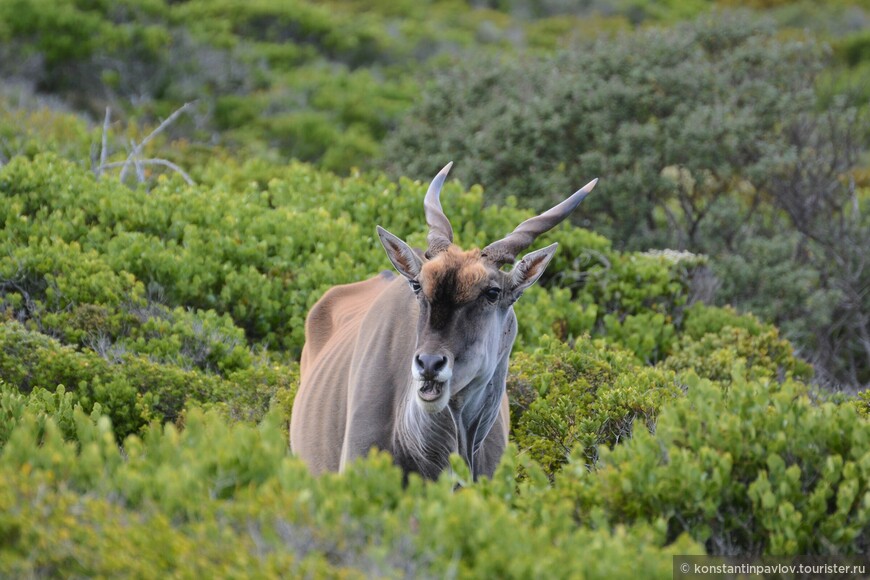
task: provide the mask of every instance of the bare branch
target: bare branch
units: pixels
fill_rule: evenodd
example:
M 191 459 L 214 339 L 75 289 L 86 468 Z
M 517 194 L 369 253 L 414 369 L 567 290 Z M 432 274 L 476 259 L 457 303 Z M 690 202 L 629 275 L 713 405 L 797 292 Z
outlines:
M 111 115 L 110 111 L 110 107 L 106 107 L 106 112 L 103 125 L 99 166 L 97 170 L 97 177 L 100 177 L 101 173 L 101 168 L 105 166 L 108 154 L 108 146 L 107 146 Z
M 195 183 L 189 175 L 177 165 L 167 160 L 156 158 L 150 159 L 138 159 L 134 162 L 138 165 L 159 165 L 164 166 L 178 173 L 185 181 L 189 185 L 195 185 Z M 129 161 L 122 161 L 120 162 L 113 162 L 99 166 L 98 170 L 108 169 L 126 166 Z
M 136 162 L 136 158 L 140 155 L 144 147 L 171 124 L 184 112 L 194 105 L 196 101 L 187 102 L 168 117 L 155 129 L 139 143 L 132 142 L 133 148 L 123 166 L 119 179 L 122 183 L 126 176 L 130 164 Z M 136 166 L 137 172 L 141 177 L 141 169 Z

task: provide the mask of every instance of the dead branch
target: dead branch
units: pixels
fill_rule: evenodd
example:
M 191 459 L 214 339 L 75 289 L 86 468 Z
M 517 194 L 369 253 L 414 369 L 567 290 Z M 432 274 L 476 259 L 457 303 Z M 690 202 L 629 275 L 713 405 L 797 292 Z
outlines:
M 179 116 L 193 105 L 195 101 L 186 103 L 174 112 L 138 144 L 134 141 L 131 141 L 133 148 L 123 166 L 119 178 L 121 182 L 124 182 L 130 164 L 135 164 L 143 148 L 159 134 L 176 120 Z M 137 173 L 141 174 L 137 166 Z
M 176 172 L 183 178 L 188 185 L 195 185 L 195 183 L 189 175 L 177 165 L 167 160 L 156 158 L 152 158 L 150 159 L 138 159 L 134 162 L 138 165 L 161 165 L 167 167 Z M 128 162 L 126 161 L 119 162 L 113 162 L 99 166 L 98 170 L 108 169 L 122 167 Z
M 194 105 L 195 101 L 186 103 L 174 112 L 139 143 L 133 140 L 130 141 L 130 152 L 124 161 L 116 162 L 107 162 L 108 154 L 108 135 L 110 127 L 111 117 L 110 107 L 107 107 L 102 132 L 99 166 L 94 169 L 96 176 L 100 177 L 105 169 L 122 168 L 118 179 L 123 183 L 131 166 L 135 169 L 137 181 L 141 183 L 145 180 L 144 165 L 158 165 L 166 167 L 179 174 L 189 186 L 195 184 L 192 178 L 176 164 L 164 159 L 156 158 L 142 159 L 141 154 L 145 146 L 170 125 L 184 112 Z
M 106 164 L 106 162 L 108 155 L 108 147 L 107 143 L 108 139 L 108 133 L 110 125 L 110 119 L 111 115 L 110 111 L 110 107 L 107 106 L 102 132 L 100 158 L 100 162 L 97 171 L 97 177 L 101 177 L 102 169 Z

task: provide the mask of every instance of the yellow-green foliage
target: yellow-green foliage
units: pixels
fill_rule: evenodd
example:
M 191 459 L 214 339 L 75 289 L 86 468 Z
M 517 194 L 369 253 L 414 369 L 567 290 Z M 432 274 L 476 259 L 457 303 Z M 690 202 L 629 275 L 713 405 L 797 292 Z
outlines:
M 38 153 L 31 159 L 19 155 L 0 171 L 0 213 L 4 227 L 0 242 L 3 326 L 11 352 L 21 335 L 42 345 L 26 356 L 10 355 L 0 367 L 0 377 L 24 390 L 35 384 L 51 389 L 62 382 L 87 406 L 102 401 L 120 436 L 135 432 L 153 416 L 175 420 L 187 399 L 215 403 L 227 397 L 226 382 L 269 362 L 259 360 L 251 351 L 267 348 L 281 368 L 299 355 L 304 339 L 304 318 L 311 305 L 332 285 L 362 280 L 390 266 L 373 232 L 377 223 L 419 245 L 425 244 L 425 221 L 422 215 L 423 183 L 403 180 L 396 184 L 377 175 L 342 178 L 296 163 L 284 167 L 258 159 L 239 165 L 223 158 L 194 169 L 200 185 L 188 186 L 176 178 L 161 177 L 147 189 L 130 189 L 109 177 L 99 178 L 53 153 Z M 543 286 L 532 289 L 517 305 L 520 333 L 517 350 L 535 348 L 544 334 L 568 341 L 590 333 L 628 347 L 644 362 L 666 357 L 678 331 L 673 318 L 687 301 L 694 265 L 669 261 L 660 257 L 615 252 L 606 239 L 579 228 L 561 227 L 540 242 L 559 241 L 560 251 Z M 455 224 L 458 243 L 479 247 L 503 236 L 530 214 L 514 207 L 483 207 L 480 187 L 467 192 L 451 182 L 444 191 L 445 208 Z M 115 372 L 114 367 L 150 370 L 166 378 L 151 382 L 145 370 Z M 58 350 L 64 354 L 49 360 L 40 353 Z M 239 416 L 262 413 L 238 408 Z M 231 397 L 238 402 L 241 390 Z
M 645 430 L 636 430 L 633 439 L 611 451 L 601 450 L 598 471 L 588 473 L 585 456 L 578 451 L 557 478 L 553 495 L 573 501 L 578 520 L 600 526 L 645 522 L 665 532 L 671 540 L 686 531 L 711 553 L 798 554 L 823 553 L 865 553 L 870 539 L 870 423 L 860 418 L 852 405 L 813 404 L 804 385 L 794 382 L 749 381 L 739 365 L 727 390 L 695 376 L 687 380 L 688 396 L 665 406 L 658 419 L 654 436 Z
M 38 154 L 31 160 L 18 156 L 0 172 L 4 226 L 0 275 L 5 291 L 2 304 L 7 321 L 2 327 L 7 351 L 0 359 L 0 377 L 24 390 L 64 384 L 87 409 L 100 402 L 121 437 L 138 431 L 153 417 L 176 421 L 187 400 L 224 405 L 233 418 L 257 418 L 275 393 L 292 391 L 293 384 L 278 373 L 262 374 L 275 362 L 284 373 L 302 348 L 304 314 L 328 287 L 365 278 L 390 266 L 372 232 L 378 223 L 420 245 L 425 243 L 421 206 L 424 184 L 405 180 L 396 185 L 378 176 L 339 178 L 296 163 L 284 168 L 257 160 L 239 166 L 223 160 L 197 169 L 201 185 L 190 187 L 175 179 L 162 178 L 149 190 L 131 190 L 108 178 L 100 179 L 54 154 Z M 677 332 L 673 320 L 690 292 L 692 267 L 659 257 L 614 252 L 606 239 L 578 228 L 561 228 L 547 237 L 562 244 L 545 287 L 534 287 L 517 305 L 520 333 L 517 350 L 535 348 L 545 334 L 567 341 L 592 333 L 629 348 L 642 362 L 665 358 Z M 529 214 L 513 207 L 483 209 L 479 187 L 465 193 L 451 183 L 443 194 L 460 243 L 480 246 L 506 234 Z M 585 435 L 566 435 L 569 447 L 577 437 L 591 447 L 598 443 Z M 278 349 L 262 361 L 250 349 Z M 553 470 L 563 461 L 556 454 L 544 462 Z M 23 355 L 17 344 L 38 344 Z M 252 394 L 250 376 L 261 377 Z
M 855 401 L 859 414 L 864 417 L 870 419 L 870 390 L 866 390 L 861 392 Z
M 721 382 L 730 382 L 733 366 L 738 363 L 747 370 L 747 376 L 751 378 L 782 380 L 787 377 L 806 379 L 812 377 L 812 367 L 795 356 L 791 345 L 787 340 L 780 338 L 778 330 L 770 325 L 764 325 L 750 315 L 738 316 L 733 310 L 706 306 L 697 304 L 687 310 L 684 325 L 685 331 L 672 355 L 660 365 L 676 371 L 691 370 L 702 377 Z
M 377 223 L 421 246 L 426 242 L 421 206 L 425 183 L 402 180 L 397 184 L 377 175 L 334 176 L 302 164 L 278 165 L 260 158 L 240 164 L 222 157 L 190 169 L 200 185 L 188 186 L 176 178 L 160 177 L 147 189 L 129 189 L 108 176 L 101 179 L 53 153 L 37 153 L 31 158 L 17 156 L 0 171 L 0 212 L 4 227 L 0 243 L 0 281 L 3 285 L 4 332 L 12 354 L 21 338 L 41 345 L 27 355 L 6 356 L 0 377 L 22 389 L 65 385 L 87 409 L 100 401 L 120 436 L 138 431 L 152 416 L 175 421 L 188 398 L 208 404 L 225 403 L 231 416 L 256 418 L 276 391 L 291 392 L 293 384 L 266 370 L 276 365 L 283 371 L 302 349 L 304 314 L 329 286 L 362 279 L 390 267 L 373 233 Z M 535 349 L 546 334 L 570 342 L 590 334 L 627 349 L 637 358 L 615 372 L 614 381 L 656 361 L 673 370 L 691 369 L 716 379 L 726 378 L 734 358 L 742 358 L 759 377 L 800 369 L 787 343 L 778 338 L 774 329 L 727 311 L 695 306 L 683 313 L 695 271 L 706 263 L 703 257 L 671 259 L 664 256 L 616 252 L 607 239 L 579 228 L 561 227 L 540 242 L 559 241 L 560 249 L 545 280 L 516 305 L 520 330 L 517 351 Z M 514 205 L 483 207 L 480 187 L 467 191 L 449 182 L 442 197 L 460 244 L 479 247 L 504 235 L 530 214 Z M 260 376 L 256 396 L 225 383 L 249 385 L 246 376 Z M 62 123 L 47 123 L 34 126 L 50 137 Z M 547 453 L 550 470 L 562 463 L 559 454 Z M 581 437 L 590 450 L 595 443 L 590 431 Z M 252 353 L 265 347 L 274 353 L 265 358 Z M 48 358 L 38 353 L 58 351 L 64 355 Z M 38 133 L 27 143 L 41 147 Z
M 599 340 L 592 342 L 585 336 L 572 347 L 554 340 L 545 340 L 540 349 L 532 354 L 522 353 L 514 357 L 508 387 L 511 403 L 512 435 L 521 451 L 525 451 L 551 475 L 561 468 L 573 450 L 584 457 L 589 465 L 593 465 L 597 459 L 600 446 L 612 446 L 630 437 L 633 428 L 648 429 L 655 425 L 655 418 L 662 404 L 682 394 L 674 373 L 642 365 L 628 352 Z
M 227 424 L 216 414 L 191 411 L 183 431 L 154 425 L 141 437 L 127 437 L 120 452 L 108 420 L 64 405 L 61 411 L 33 407 L 20 394 L 0 397 L 0 425 L 10 434 L 0 456 L 0 575 L 26 576 L 38 573 L 59 576 L 148 576 L 177 573 L 180 577 L 277 576 L 438 576 L 449 570 L 458 576 L 605 578 L 630 575 L 641 568 L 650 577 L 670 578 L 672 553 L 698 552 L 699 547 L 686 539 L 663 550 L 656 545 L 655 535 L 641 527 L 608 531 L 578 528 L 560 506 L 541 502 L 516 507 L 508 499 L 515 496 L 512 454 L 493 480 L 454 493 L 455 479 L 446 476 L 436 484 L 425 485 L 413 477 L 407 490 L 402 488 L 402 475 L 386 455 L 374 455 L 352 466 L 348 473 L 314 479 L 299 461 L 287 456 L 285 439 L 277 415 L 269 415 L 261 425 Z M 531 515 L 552 522 L 547 526 L 531 525 Z M 61 429 L 71 418 L 74 428 Z
M 228 416 L 236 419 L 257 420 L 262 417 L 273 398 L 285 399 L 295 391 L 298 375 L 298 365 L 281 363 L 261 357 L 245 368 L 235 370 L 222 376 L 197 370 L 180 368 L 174 364 L 161 364 L 141 355 L 123 354 L 108 360 L 90 349 L 77 350 L 37 332 L 25 330 L 17 321 L 0 324 L 0 379 L 26 393 L 41 388 L 53 391 L 61 384 L 87 412 L 98 407 L 111 420 L 119 437 L 138 432 L 154 418 L 173 421 L 178 419 L 189 400 L 223 409 Z M 289 404 L 284 403 L 285 413 L 289 416 Z

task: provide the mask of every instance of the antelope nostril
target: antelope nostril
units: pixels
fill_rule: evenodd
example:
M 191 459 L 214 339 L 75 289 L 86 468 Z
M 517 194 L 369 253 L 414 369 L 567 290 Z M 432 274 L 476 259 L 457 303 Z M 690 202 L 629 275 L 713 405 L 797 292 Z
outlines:
M 444 355 L 439 355 L 419 354 L 415 356 L 415 363 L 425 379 L 433 379 L 439 372 L 445 368 L 448 358 Z

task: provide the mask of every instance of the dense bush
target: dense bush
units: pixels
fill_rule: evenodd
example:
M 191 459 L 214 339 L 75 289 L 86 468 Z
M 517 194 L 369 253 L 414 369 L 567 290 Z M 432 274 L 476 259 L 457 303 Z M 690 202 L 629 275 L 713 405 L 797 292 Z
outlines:
M 204 185 L 191 189 L 166 179 L 149 191 L 127 189 L 109 180 L 97 180 L 77 166 L 49 154 L 30 161 L 18 157 L 0 171 L 0 186 L 5 222 L 0 270 L 7 314 L 69 343 L 134 352 L 209 370 L 229 371 L 249 364 L 244 342 L 261 342 L 298 353 L 303 343 L 303 320 L 307 310 L 327 287 L 361 279 L 389 266 L 372 232 L 378 223 L 418 244 L 424 243 L 425 227 L 421 207 L 423 184 L 403 180 L 398 186 L 380 177 L 340 179 L 298 164 L 283 168 L 255 163 L 239 167 L 211 165 L 197 173 Z M 554 334 L 563 339 L 593 331 L 637 341 L 629 324 L 652 317 L 672 335 L 672 319 L 691 296 L 693 273 L 704 264 L 702 259 L 679 260 L 613 251 L 605 239 L 580 229 L 561 228 L 547 237 L 562 244 L 549 283 L 566 290 L 533 290 L 518 306 L 523 345 L 542 334 Z M 457 187 L 449 186 L 444 196 L 461 244 L 482 245 L 509 233 L 528 213 L 511 207 L 482 209 L 479 188 L 461 196 Z M 669 337 L 630 345 L 643 358 L 654 361 L 668 354 Z
M 573 348 L 555 340 L 545 341 L 540 349 L 531 354 L 522 353 L 514 357 L 508 383 L 508 389 L 511 405 L 512 436 L 521 451 L 526 452 L 550 475 L 558 471 L 574 451 L 591 466 L 597 462 L 599 446 L 612 446 L 631 437 L 632 428 L 653 428 L 658 411 L 664 403 L 682 394 L 674 373 L 643 365 L 630 353 L 600 341 L 591 341 L 586 337 L 579 340 Z
M 688 395 L 662 408 L 654 434 L 637 429 L 632 440 L 610 451 L 600 450 L 599 470 L 590 474 L 585 465 L 586 457 L 578 450 L 569 465 L 557 477 L 553 494 L 573 501 L 577 519 L 599 526 L 645 522 L 665 531 L 671 540 L 686 531 L 712 554 L 865 554 L 870 540 L 870 422 L 860 419 L 851 405 L 812 404 L 805 386 L 795 382 L 747 381 L 739 365 L 734 368 L 732 384 L 726 389 L 696 377 L 687 379 Z
M 385 162 L 395 173 L 417 173 L 425 160 L 449 153 L 465 162 L 455 172 L 464 181 L 488 185 L 491 203 L 513 195 L 539 210 L 595 176 L 606 177 L 581 210 L 581 215 L 618 244 L 638 249 L 654 244 L 677 248 L 697 247 L 699 228 L 710 210 L 745 179 L 757 184 L 758 171 L 777 151 L 774 135 L 785 119 L 813 107 L 813 80 L 822 67 L 822 48 L 810 40 L 779 40 L 773 27 L 744 16 L 708 15 L 689 25 L 603 39 L 538 59 L 516 60 L 476 59 L 442 72 L 385 145 Z
M 20 0 L 0 4 L 0 79 L 26 85 L 40 94 L 49 94 L 73 108 L 101 118 L 108 102 L 117 117 L 155 122 L 186 102 L 198 99 L 196 114 L 175 124 L 173 134 L 210 144 L 216 137 L 227 145 L 261 153 L 265 147 L 342 172 L 370 164 L 386 134 L 400 121 L 424 88 L 428 69 L 448 64 L 457 54 L 490 52 L 499 56 L 554 51 L 573 38 L 593 38 L 648 21 L 669 22 L 707 12 L 715 3 L 699 0 L 694 2 L 598 1 L 593 3 L 515 2 L 493 3 L 442 1 L 421 3 L 342 0 L 325 5 L 309 0 L 287 3 L 223 0 L 88 2 L 81 0 L 59 0 L 48 9 L 40 0 Z M 812 11 L 799 4 L 779 20 L 833 34 L 844 64 L 862 64 L 862 36 L 840 22 L 849 20 L 847 1 L 842 8 Z M 854 100 L 861 103 L 859 87 Z
M 505 52 L 520 47 L 552 46 L 573 32 L 569 29 L 549 27 L 545 35 L 533 28 L 534 23 L 493 10 L 473 8 L 462 2 L 386 3 L 375 0 L 343 0 L 326 4 L 309 0 L 287 3 L 258 0 L 190 0 L 182 3 L 163 0 L 125 0 L 121 2 L 61 0 L 48 6 L 42 0 L 18 0 L 0 4 L 0 79 L 24 83 L 40 93 L 54 95 L 79 110 L 101 118 L 106 104 L 111 104 L 116 117 L 153 122 L 166 117 L 185 102 L 197 100 L 195 114 L 172 125 L 174 134 L 209 144 L 216 138 L 235 148 L 262 153 L 264 147 L 341 172 L 369 164 L 386 133 L 407 110 L 420 89 L 416 73 L 429 62 L 464 49 Z
M 812 369 L 806 362 L 795 356 L 791 344 L 780 337 L 777 329 L 769 325 L 764 325 L 751 315 L 738 316 L 733 310 L 697 304 L 687 310 L 684 322 L 684 332 L 670 357 L 664 360 L 660 366 L 677 371 L 691 370 L 701 377 L 724 383 L 730 382 L 733 369 L 737 364 L 746 369 L 747 377 L 754 379 L 775 379 L 781 382 L 787 378 L 808 379 L 812 377 Z
M 259 159 L 239 165 L 225 158 L 191 169 L 200 185 L 189 187 L 176 178 L 159 178 L 147 189 L 130 189 L 109 178 L 98 179 L 79 166 L 54 154 L 37 153 L 31 160 L 19 155 L 0 170 L 0 208 L 5 221 L 0 264 L 6 343 L 0 377 L 24 391 L 63 384 L 88 411 L 98 402 L 112 419 L 119 437 L 140 431 L 151 417 L 177 421 L 187 400 L 223 406 L 232 418 L 259 418 L 270 400 L 281 393 L 288 415 L 293 386 L 291 362 L 303 344 L 303 320 L 308 309 L 329 286 L 358 280 L 390 267 L 372 232 L 379 223 L 421 246 L 426 238 L 421 206 L 424 184 L 407 180 L 393 183 L 380 176 L 337 177 L 297 163 L 282 167 Z M 756 376 L 806 376 L 787 343 L 778 338 L 775 329 L 729 311 L 687 305 L 696 293 L 696 277 L 704 277 L 706 258 L 685 253 L 627 253 L 615 251 L 607 239 L 579 228 L 561 227 L 540 242 L 558 241 L 561 247 L 543 283 L 531 289 L 516 306 L 520 331 L 516 351 L 535 349 L 546 335 L 582 346 L 590 334 L 619 346 L 615 371 L 597 383 L 621 396 L 625 381 L 649 374 L 652 391 L 635 386 L 632 396 L 597 419 L 599 426 L 561 428 L 566 450 L 582 440 L 593 462 L 596 446 L 626 437 L 638 412 L 651 423 L 660 403 L 657 390 L 670 391 L 674 381 L 642 364 L 660 362 L 664 369 L 693 369 L 704 376 L 722 379 L 736 359 L 745 360 Z M 481 246 L 504 235 L 529 214 L 513 206 L 483 208 L 480 188 L 464 193 L 452 182 L 445 188 L 444 201 L 461 244 Z M 577 417 L 598 414 L 554 388 L 550 400 L 540 385 L 542 398 L 528 418 L 551 415 L 544 404 L 578 406 Z M 568 453 L 543 449 L 555 443 L 541 440 L 521 447 L 543 446 L 536 456 L 552 473 Z M 544 367 L 565 354 L 558 354 L 534 355 Z M 612 420 L 612 436 L 600 434 L 600 426 Z M 528 427 L 530 435 L 544 436 L 540 427 Z M 17 343 L 35 345 L 24 355 Z M 266 347 L 271 355 L 254 354 Z
M 669 402 L 685 393 L 685 381 L 679 377 L 687 371 L 727 387 L 733 380 L 735 367 L 742 369 L 741 380 L 759 380 L 777 383 L 789 379 L 807 379 L 812 375 L 809 365 L 795 356 L 789 343 L 779 337 L 776 328 L 762 324 L 750 315 L 739 316 L 731 310 L 697 304 L 687 309 L 679 338 L 674 342 L 673 351 L 655 367 L 647 366 L 632 346 L 645 337 L 654 337 L 655 328 L 638 328 L 627 341 L 622 335 L 605 334 L 605 340 L 590 340 L 588 336 L 580 337 L 573 346 L 557 340 L 544 339 L 533 352 L 516 354 L 513 359 L 508 384 L 511 406 L 512 437 L 521 451 L 526 452 L 550 475 L 556 473 L 574 452 L 577 462 L 582 456 L 591 468 L 597 463 L 599 446 L 611 447 L 629 438 L 638 425 L 654 431 L 658 413 Z M 677 333 L 673 325 L 667 325 L 671 332 Z
M 284 365 L 266 359 L 258 360 L 244 368 L 235 370 L 224 377 L 195 370 L 186 370 L 172 363 L 161 364 L 141 355 L 123 354 L 109 360 L 89 349 L 79 350 L 62 344 L 40 333 L 26 330 L 16 322 L 0 323 L 0 379 L 26 393 L 41 388 L 53 391 L 62 385 L 72 400 L 88 412 L 97 407 L 111 420 L 119 437 L 140 431 L 153 419 L 175 421 L 180 418 L 187 403 L 194 401 L 223 409 L 229 417 L 236 419 L 257 420 L 263 416 L 273 398 L 277 400 L 295 392 L 298 366 Z
M 504 500 L 514 496 L 513 461 L 507 460 L 494 480 L 453 493 L 456 480 L 446 475 L 438 484 L 423 485 L 416 477 L 403 490 L 401 473 L 386 456 L 376 455 L 354 465 L 347 474 L 313 478 L 299 461 L 286 456 L 286 441 L 277 416 L 271 414 L 260 426 L 228 425 L 217 415 L 191 411 L 183 431 L 154 425 L 141 437 L 127 437 L 120 451 L 107 418 L 86 415 L 59 393 L 40 406 L 19 395 L 4 393 L 0 398 L 0 434 L 6 434 L 0 457 L 0 572 L 4 575 L 151 575 L 155 574 L 273 576 L 287 575 L 406 576 L 425 577 L 444 574 L 525 578 L 532 576 L 601 578 L 629 575 L 640 566 L 650 577 L 671 577 L 671 554 L 697 552 L 698 546 L 685 539 L 663 550 L 655 544 L 653 533 L 640 527 L 609 532 L 579 528 L 555 506 L 540 502 L 517 509 Z M 530 524 L 528 513 L 551 521 L 546 527 Z
M 588 343 L 573 355 L 554 342 L 547 347 L 558 369 L 545 368 L 547 357 L 520 357 L 520 371 L 545 388 L 541 399 L 585 402 L 610 417 L 597 425 L 611 440 L 601 447 L 591 473 L 583 437 L 561 441 L 574 448 L 568 466 L 555 474 L 555 485 L 550 488 L 536 463 L 510 449 L 495 477 L 454 493 L 453 486 L 465 476 L 460 460 L 439 484 L 423 485 L 415 477 L 403 491 L 400 473 L 386 457 L 372 457 L 343 474 L 313 479 L 302 464 L 286 456 L 286 438 L 280 413 L 270 414 L 260 426 L 228 425 L 220 416 L 190 409 L 183 430 L 154 424 L 140 437 L 127 437 L 121 455 L 109 421 L 97 407 L 89 418 L 62 389 L 54 395 L 37 388 L 29 397 L 5 388 L 0 395 L 0 499 L 5 507 L 0 529 L 6 539 L 0 557 L 3 573 L 22 574 L 38 568 L 59 574 L 144 573 L 194 568 L 198 571 L 277 574 L 291 570 L 314 573 L 425 574 L 451 565 L 460 573 L 520 577 L 540 573 L 562 577 L 610 577 L 634 572 L 641 561 L 648 576 L 671 577 L 671 553 L 695 553 L 698 547 L 679 535 L 685 531 L 712 553 L 848 553 L 866 550 L 869 424 L 859 419 L 850 405 L 813 405 L 799 383 L 747 382 L 737 366 L 728 390 L 689 376 L 687 399 L 672 388 L 646 394 L 633 390 L 630 378 L 639 372 L 627 353 Z M 674 397 L 663 405 L 652 436 L 649 417 L 641 415 L 633 439 L 610 450 L 620 418 Z M 520 432 L 548 407 L 533 404 L 517 418 Z M 565 413 L 566 423 L 577 420 L 577 435 L 599 416 Z M 652 372 L 652 382 L 668 383 L 673 375 Z M 522 466 L 526 477 L 517 488 L 513 473 Z

